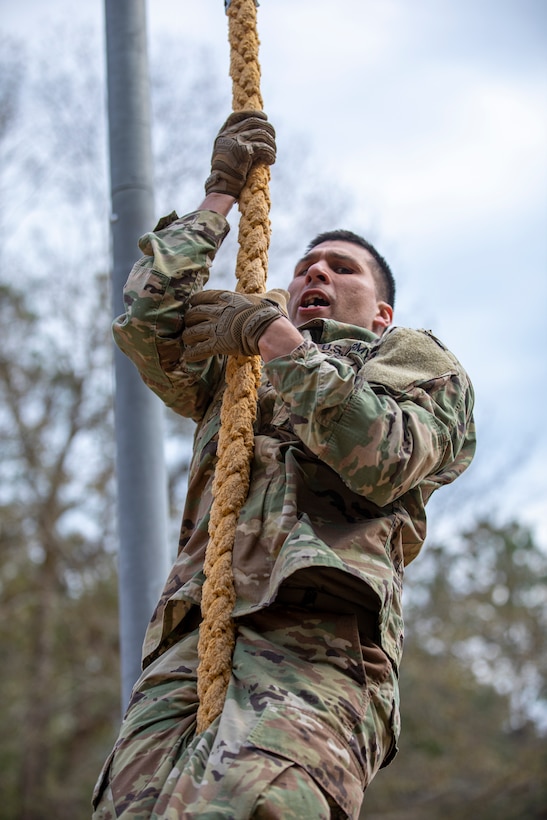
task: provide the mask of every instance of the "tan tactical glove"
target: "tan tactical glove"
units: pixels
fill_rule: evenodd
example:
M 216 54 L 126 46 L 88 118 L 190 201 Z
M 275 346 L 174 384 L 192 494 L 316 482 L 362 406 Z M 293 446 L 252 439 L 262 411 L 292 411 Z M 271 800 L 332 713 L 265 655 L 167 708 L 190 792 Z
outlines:
M 211 174 L 205 182 L 205 193 L 223 193 L 238 198 L 245 184 L 250 169 L 255 162 L 262 162 L 271 166 L 275 161 L 276 155 L 275 130 L 261 110 L 233 112 L 220 130 L 214 144 L 211 165 Z
M 274 321 L 287 314 L 288 292 L 280 289 L 275 289 L 263 294 L 246 294 L 221 290 L 205 290 L 190 298 L 191 307 L 185 313 L 185 329 L 182 336 L 185 347 L 185 358 L 189 361 L 199 361 L 216 354 L 231 355 L 255 355 L 259 353 L 258 341 L 268 326 Z

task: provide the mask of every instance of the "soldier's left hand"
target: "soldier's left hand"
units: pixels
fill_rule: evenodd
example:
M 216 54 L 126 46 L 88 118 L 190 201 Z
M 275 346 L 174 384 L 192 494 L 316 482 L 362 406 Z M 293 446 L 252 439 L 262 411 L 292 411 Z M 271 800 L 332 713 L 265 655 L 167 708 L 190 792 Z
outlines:
M 216 354 L 227 355 L 259 355 L 259 339 L 270 324 L 283 316 L 287 317 L 288 292 L 280 289 L 275 289 L 266 293 L 258 294 L 249 294 L 220 290 L 205 290 L 193 296 L 190 301 L 191 306 L 185 313 L 185 328 L 182 338 L 185 348 L 184 356 L 187 361 L 199 361 Z

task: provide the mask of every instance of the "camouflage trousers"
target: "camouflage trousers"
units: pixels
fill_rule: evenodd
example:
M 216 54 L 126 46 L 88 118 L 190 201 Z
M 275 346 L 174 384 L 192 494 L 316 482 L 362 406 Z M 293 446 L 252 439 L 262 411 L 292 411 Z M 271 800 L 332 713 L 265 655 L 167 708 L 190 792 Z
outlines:
M 178 820 L 184 818 L 243 820 L 247 818 L 293 819 L 357 818 L 365 789 L 393 746 L 392 723 L 397 684 L 393 672 L 377 682 L 366 678 L 355 616 L 274 607 L 239 620 L 232 675 L 223 712 L 206 731 L 196 736 L 197 690 L 197 629 L 182 638 L 147 668 L 137 683 L 116 744 L 100 776 L 93 796 L 94 820 Z

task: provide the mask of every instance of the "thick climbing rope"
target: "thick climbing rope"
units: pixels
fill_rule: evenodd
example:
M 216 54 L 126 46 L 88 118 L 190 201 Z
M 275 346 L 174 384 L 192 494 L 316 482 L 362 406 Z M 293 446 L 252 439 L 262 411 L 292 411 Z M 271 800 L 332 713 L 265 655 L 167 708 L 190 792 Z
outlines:
M 210 515 L 209 538 L 204 565 L 205 580 L 202 595 L 202 619 L 199 636 L 198 697 L 197 732 L 203 732 L 222 711 L 231 672 L 235 630 L 232 613 L 236 598 L 232 565 L 232 553 L 239 514 L 248 494 L 254 437 L 253 432 L 261 370 L 259 356 L 251 357 L 230 357 L 227 364 L 226 385 L 221 411 L 221 425 L 218 444 L 218 457 L 213 484 L 213 501 Z M 248 293 L 265 292 L 270 234 L 270 200 L 269 191 L 270 171 L 268 165 L 258 164 L 253 167 L 240 197 L 239 249 L 236 263 L 237 291 Z M 264 108 L 260 88 L 259 42 L 257 28 L 256 0 L 227 0 L 226 9 L 229 20 L 230 67 L 233 111 Z

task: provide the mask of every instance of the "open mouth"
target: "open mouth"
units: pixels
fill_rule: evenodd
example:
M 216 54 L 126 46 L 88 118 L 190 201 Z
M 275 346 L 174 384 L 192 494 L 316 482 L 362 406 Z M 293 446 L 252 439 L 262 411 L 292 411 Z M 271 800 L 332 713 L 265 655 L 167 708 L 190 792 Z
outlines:
M 307 309 L 305 308 L 322 307 L 328 307 L 330 304 L 328 300 L 324 297 L 317 295 L 310 294 L 309 296 L 304 296 L 300 303 L 300 308 Z

